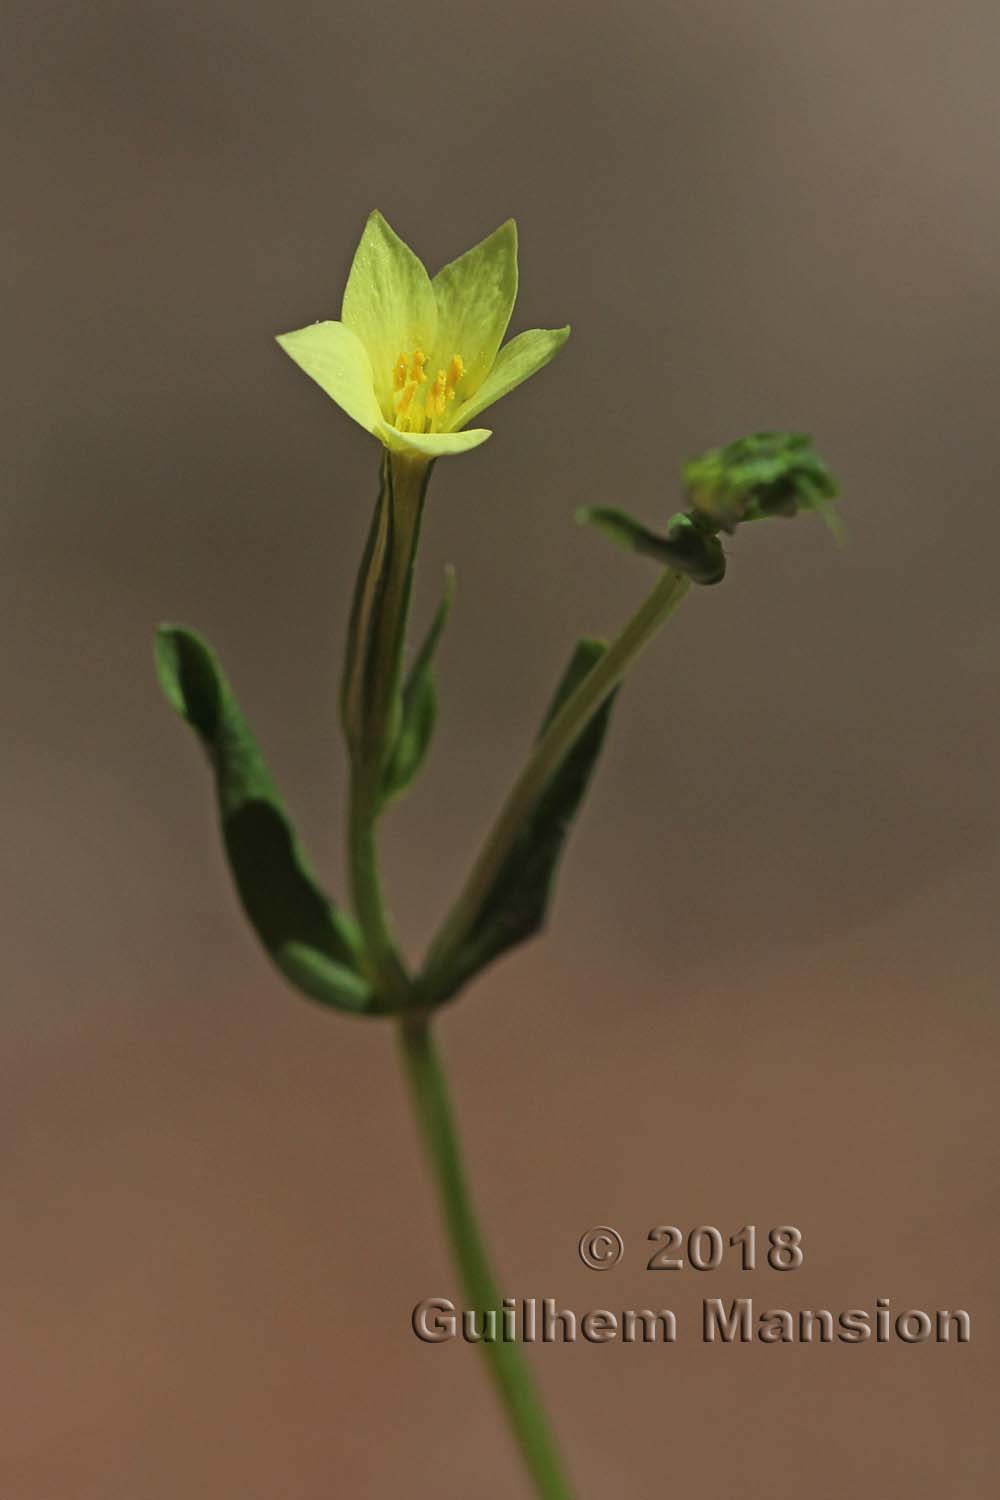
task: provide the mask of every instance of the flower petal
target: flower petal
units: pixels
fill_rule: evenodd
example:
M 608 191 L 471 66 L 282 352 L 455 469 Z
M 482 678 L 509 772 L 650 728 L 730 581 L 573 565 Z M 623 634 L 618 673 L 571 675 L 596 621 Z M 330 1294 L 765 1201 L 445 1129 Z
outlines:
M 517 293 L 517 234 L 515 222 L 510 218 L 488 237 L 438 272 L 432 283 L 437 306 L 436 362 L 445 366 L 455 353 L 461 355 L 465 366 L 461 389 L 468 396 L 474 394 L 492 367 L 509 322 Z
M 375 432 L 382 424 L 382 415 L 375 396 L 371 363 L 365 347 L 356 334 L 339 322 L 327 320 L 277 337 L 277 341 L 289 356 L 351 417 L 369 432 Z
M 392 419 L 393 369 L 400 354 L 410 355 L 419 348 L 429 354 L 434 342 L 437 317 L 434 295 L 426 269 L 411 249 L 399 238 L 377 210 L 369 216 L 353 260 L 343 298 L 341 321 L 358 335 L 367 350 L 373 368 L 375 393 L 384 416 Z
M 501 349 L 492 369 L 472 397 L 463 403 L 455 413 L 451 424 L 454 429 L 458 429 L 493 403 L 507 394 L 550 361 L 569 336 L 569 325 L 559 330 L 529 330 L 517 336 Z
M 491 429 L 472 429 L 459 432 L 414 433 L 401 431 L 384 422 L 376 434 L 387 447 L 397 452 L 413 454 L 418 453 L 430 459 L 462 453 L 478 446 L 492 436 Z

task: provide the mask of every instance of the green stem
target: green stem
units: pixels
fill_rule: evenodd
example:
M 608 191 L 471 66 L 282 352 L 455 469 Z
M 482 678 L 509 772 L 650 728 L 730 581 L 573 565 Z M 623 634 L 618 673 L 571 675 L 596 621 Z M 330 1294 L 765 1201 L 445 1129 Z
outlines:
M 689 578 L 669 568 L 637 611 L 553 719 L 536 744 L 526 764 L 507 797 L 458 898 L 428 954 L 421 981 L 422 993 L 430 1000 L 448 973 L 479 913 L 497 875 L 553 773 L 597 709 L 622 678 L 630 664 L 679 605 L 690 585 Z
M 377 785 L 369 767 L 355 766 L 351 768 L 348 820 L 348 850 L 350 885 L 354 910 L 364 938 L 368 964 L 382 1002 L 387 1008 L 396 1009 L 409 990 L 409 981 L 389 922 L 378 872 L 376 841 Z
M 502 1300 L 468 1192 L 444 1073 L 427 1017 L 403 1018 L 399 1027 L 403 1061 L 415 1113 L 436 1183 L 453 1257 L 459 1273 L 468 1307 L 480 1314 L 495 1308 L 499 1329 Z M 519 1345 L 499 1339 L 480 1345 L 515 1437 L 531 1475 L 539 1500 L 571 1500 L 571 1492 L 533 1380 Z
M 398 724 L 400 673 L 415 561 L 430 465 L 425 461 L 385 455 L 382 490 L 357 589 L 350 632 L 351 643 L 345 679 L 344 716 L 351 757 L 349 800 L 348 854 L 352 901 L 365 940 L 370 973 L 387 1008 L 398 1009 L 410 996 L 410 983 L 391 929 L 378 873 L 376 827 L 382 803 L 382 775 Z

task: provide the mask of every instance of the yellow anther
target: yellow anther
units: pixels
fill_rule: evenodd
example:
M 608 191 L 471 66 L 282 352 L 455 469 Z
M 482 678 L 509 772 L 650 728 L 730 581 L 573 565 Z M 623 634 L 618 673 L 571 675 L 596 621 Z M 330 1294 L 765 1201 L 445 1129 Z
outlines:
M 455 396 L 455 389 L 465 372 L 464 362 L 460 354 L 455 354 L 452 358 L 447 377 L 447 395 L 449 400 L 453 400 Z
M 455 399 L 456 387 L 466 371 L 461 355 L 453 355 L 447 370 L 441 367 L 426 392 L 415 406 L 414 396 L 428 379 L 426 368 L 429 359 L 421 349 L 415 349 L 409 358 L 401 352 L 393 365 L 392 376 L 394 393 L 393 402 L 396 423 L 401 430 L 433 431 L 437 420 L 445 415 L 449 402 Z
M 408 413 L 416 387 L 416 383 L 412 381 L 407 383 L 402 391 L 397 404 L 398 411 L 402 414 Z
M 446 401 L 447 379 L 445 369 L 439 369 L 436 378 L 426 399 L 426 407 L 429 414 L 433 416 L 439 416 L 444 413 Z

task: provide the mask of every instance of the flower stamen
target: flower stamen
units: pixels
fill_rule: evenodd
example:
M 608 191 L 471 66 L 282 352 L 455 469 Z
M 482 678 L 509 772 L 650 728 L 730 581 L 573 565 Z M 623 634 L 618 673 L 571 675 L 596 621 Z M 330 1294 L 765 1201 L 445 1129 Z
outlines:
M 455 388 L 465 372 L 465 366 L 461 355 L 455 354 L 451 360 L 447 380 L 447 395 L 449 400 L 455 399 Z
M 420 386 L 427 381 L 426 367 L 429 357 L 418 348 L 409 357 L 401 351 L 394 365 L 392 378 L 395 424 L 399 430 L 434 431 L 437 423 L 446 413 L 449 403 L 456 399 L 456 388 L 465 373 L 465 364 L 460 354 L 454 354 L 447 369 L 439 368 L 435 378 L 423 398 L 422 407 L 420 401 L 414 406 L 414 398 Z
M 445 369 L 439 369 L 432 387 L 425 403 L 427 414 L 432 420 L 443 415 L 446 409 L 447 393 L 447 378 Z

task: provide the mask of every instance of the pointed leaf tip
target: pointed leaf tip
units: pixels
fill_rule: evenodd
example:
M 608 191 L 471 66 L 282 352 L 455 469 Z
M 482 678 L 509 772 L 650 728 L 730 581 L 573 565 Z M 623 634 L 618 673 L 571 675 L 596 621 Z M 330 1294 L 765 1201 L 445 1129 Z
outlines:
M 217 731 L 221 706 L 221 695 L 217 670 L 211 652 L 195 633 L 178 625 L 166 623 L 157 628 L 154 640 L 154 657 L 158 680 L 170 706 L 197 731 L 203 740 L 210 741 Z

